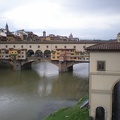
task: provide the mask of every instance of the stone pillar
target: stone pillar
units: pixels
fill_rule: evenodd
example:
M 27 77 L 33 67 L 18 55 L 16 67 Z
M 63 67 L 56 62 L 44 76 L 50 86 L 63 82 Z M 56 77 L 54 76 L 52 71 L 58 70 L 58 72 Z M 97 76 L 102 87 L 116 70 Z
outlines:
M 73 71 L 73 66 L 68 67 L 68 62 L 66 61 L 59 61 L 59 73 L 71 71 Z
M 21 70 L 21 63 L 18 61 L 14 61 L 13 64 L 13 70 Z

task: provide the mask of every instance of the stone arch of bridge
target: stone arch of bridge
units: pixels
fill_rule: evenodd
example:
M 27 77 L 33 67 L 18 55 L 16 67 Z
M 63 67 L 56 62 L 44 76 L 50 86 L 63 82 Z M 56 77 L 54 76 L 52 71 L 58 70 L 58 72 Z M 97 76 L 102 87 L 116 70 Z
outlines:
M 50 50 L 45 50 L 44 53 L 44 57 L 49 58 L 50 58 L 51 52 Z
M 35 57 L 43 57 L 43 52 L 40 50 L 36 50 L 35 53 Z
M 34 51 L 31 49 L 27 51 L 27 57 L 35 56 L 33 55 L 35 54 Z

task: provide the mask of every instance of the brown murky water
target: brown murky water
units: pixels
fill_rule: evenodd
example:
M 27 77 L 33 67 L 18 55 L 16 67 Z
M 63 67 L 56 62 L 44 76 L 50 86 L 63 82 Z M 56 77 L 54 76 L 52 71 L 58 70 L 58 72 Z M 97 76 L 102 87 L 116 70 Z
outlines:
M 72 72 L 65 73 L 59 74 L 58 69 L 58 68 L 50 63 L 44 62 L 40 62 L 42 63 L 34 63 L 32 66 L 33 69 L 31 70 L 18 71 L 14 71 L 10 69 L 0 69 L 0 120 L 42 120 L 51 113 L 57 110 L 62 107 L 66 107 L 75 105 L 81 97 L 87 94 L 88 92 L 88 64 L 78 64 L 74 66 L 74 71 Z

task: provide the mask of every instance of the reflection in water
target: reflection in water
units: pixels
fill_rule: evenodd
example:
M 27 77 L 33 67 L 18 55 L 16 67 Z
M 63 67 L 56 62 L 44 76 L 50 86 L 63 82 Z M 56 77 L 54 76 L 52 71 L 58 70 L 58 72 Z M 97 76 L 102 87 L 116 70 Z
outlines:
M 42 63 L 34 63 L 32 67 L 34 68 L 31 70 L 18 71 L 14 71 L 9 69 L 0 69 L 0 120 L 41 120 L 46 116 L 62 107 L 72 106 L 77 103 L 78 99 L 80 99 L 80 98 L 88 93 L 88 69 L 88 64 L 79 64 L 74 67 L 74 71 L 72 72 L 65 73 L 59 74 L 58 69 L 57 67 L 49 63 L 45 62 L 40 62 Z M 83 76 L 85 77 L 80 77 Z
M 45 77 L 51 79 L 49 78 L 53 77 L 57 75 L 58 77 L 59 72 L 58 71 L 58 67 L 52 64 L 53 63 L 45 62 L 41 62 L 37 64 L 35 64 L 31 67 L 41 76 L 39 77 Z
M 74 76 L 85 77 L 87 78 L 89 74 L 88 69 L 89 71 L 88 67 L 89 69 L 89 64 L 87 63 L 84 63 L 80 64 L 75 64 L 73 67 L 73 72 Z

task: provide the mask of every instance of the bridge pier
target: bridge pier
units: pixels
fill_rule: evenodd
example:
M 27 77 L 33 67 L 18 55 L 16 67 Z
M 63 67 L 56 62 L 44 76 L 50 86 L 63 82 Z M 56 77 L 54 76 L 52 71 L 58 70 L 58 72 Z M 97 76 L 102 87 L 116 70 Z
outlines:
M 21 63 L 18 61 L 13 61 L 13 70 L 21 70 Z
M 29 62 L 21 61 L 13 61 L 12 66 L 13 64 L 13 70 L 20 70 L 27 69 L 31 69 L 31 65 L 33 61 Z
M 59 73 L 68 72 L 69 71 L 73 71 L 73 65 L 69 67 L 68 66 L 68 62 L 66 61 L 59 61 Z

